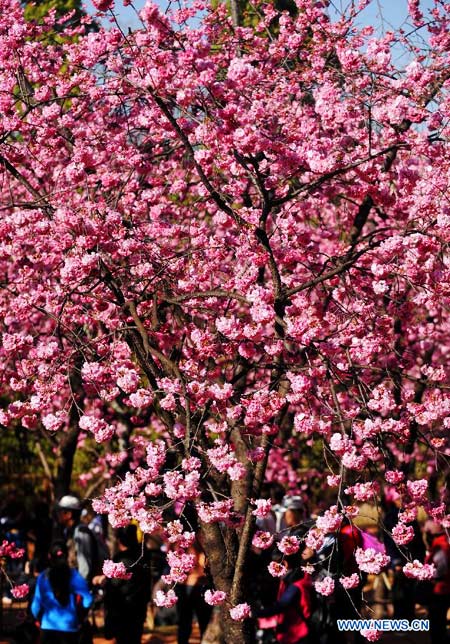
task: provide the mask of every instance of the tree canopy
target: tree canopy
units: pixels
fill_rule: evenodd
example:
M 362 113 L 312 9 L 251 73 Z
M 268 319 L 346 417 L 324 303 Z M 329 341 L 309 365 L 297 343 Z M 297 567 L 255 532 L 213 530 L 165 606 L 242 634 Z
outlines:
M 258 4 L 258 25 L 235 25 L 223 4 L 213 9 L 198 2 L 164 15 L 151 1 L 141 10 L 142 27 L 126 35 L 117 28 L 70 37 L 74 30 L 64 26 L 62 42 L 45 42 L 55 24 L 25 21 L 19 2 L 0 0 L 1 145 L 0 302 L 2 325 L 1 378 L 4 400 L 0 423 L 72 438 L 81 450 L 86 436 L 110 447 L 109 466 L 125 463 L 127 469 L 94 504 L 117 527 L 135 519 L 144 533 L 165 529 L 174 550 L 167 582 L 182 581 L 193 563 L 186 551 L 198 524 L 222 604 L 226 641 L 250 639 L 245 574 L 257 519 L 271 510 L 260 491 L 266 478 L 296 490 L 296 476 L 289 459 L 314 453 L 324 488 L 333 488 L 334 502 L 303 535 L 310 547 L 319 548 L 325 534 L 354 519 L 360 502 L 376 501 L 387 487 L 401 504 L 400 520 L 393 533 L 399 544 L 408 542 L 419 504 L 444 527 L 449 527 L 445 488 L 428 491 L 428 477 L 445 477 L 448 471 L 450 298 L 449 242 L 449 5 L 436 0 L 434 12 L 425 20 L 416 1 L 409 3 L 412 22 L 430 42 L 427 51 L 401 31 L 376 37 L 370 27 L 357 27 L 358 13 L 367 2 L 352 3 L 344 15 L 331 20 L 325 1 L 297 0 L 298 14 L 279 13 L 269 4 Z M 432 575 L 432 567 L 411 561 L 404 572 L 419 578 Z M 167 511 L 176 504 L 189 509 L 190 530 Z M 392 51 L 401 44 L 410 53 L 406 67 L 397 66 Z M 371 562 L 360 558 L 360 570 L 376 569 L 376 556 Z M 113 9 L 112 1 L 96 1 L 99 10 Z M 141 428 L 130 443 L 122 440 L 135 427 Z M 157 601 L 174 603 L 171 590 Z M 195 27 L 188 20 L 201 11 Z

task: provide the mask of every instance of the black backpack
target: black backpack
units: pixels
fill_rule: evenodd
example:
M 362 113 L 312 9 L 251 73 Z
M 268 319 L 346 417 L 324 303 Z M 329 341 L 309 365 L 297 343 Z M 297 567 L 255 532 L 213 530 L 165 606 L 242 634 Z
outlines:
M 92 567 L 91 569 L 90 580 L 97 575 L 101 575 L 104 561 L 109 558 L 108 548 L 102 538 L 94 532 L 86 525 L 82 524 L 77 526 L 76 530 L 80 533 L 88 535 L 91 543 Z
M 315 644 L 328 644 L 335 641 L 336 625 L 330 607 L 331 603 L 329 598 L 319 594 L 313 590 L 311 593 L 311 617 L 307 620 L 309 628 L 311 641 Z

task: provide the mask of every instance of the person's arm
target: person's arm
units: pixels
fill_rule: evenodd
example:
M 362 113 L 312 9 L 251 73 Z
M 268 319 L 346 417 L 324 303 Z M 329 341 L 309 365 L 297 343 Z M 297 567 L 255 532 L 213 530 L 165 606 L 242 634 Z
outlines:
M 288 586 L 279 599 L 271 606 L 255 611 L 255 617 L 269 617 L 286 612 L 291 605 L 299 599 L 299 591 L 298 587 L 292 584 L 293 585 Z
M 82 602 L 83 608 L 87 609 L 91 606 L 93 601 L 93 597 L 89 589 L 86 581 L 77 571 L 73 570 L 72 573 L 71 585 L 73 593 L 80 596 L 82 598 Z
M 75 533 L 74 538 L 77 556 L 77 566 L 79 574 L 85 579 L 90 579 L 93 572 L 93 537 L 89 531 L 80 530 L 78 529 Z
M 434 554 L 432 558 L 432 562 L 436 568 L 436 574 L 433 580 L 438 580 L 443 579 L 447 576 L 448 570 L 448 562 L 446 553 L 442 550 L 437 550 Z
M 104 586 L 105 584 L 107 579 L 105 575 L 96 575 L 92 580 L 93 587 L 94 586 Z
M 41 577 L 39 577 L 36 584 L 35 589 L 34 596 L 31 605 L 31 611 L 35 619 L 38 619 L 42 610 L 41 581 Z
M 312 610 L 311 597 L 311 590 L 310 586 L 306 585 L 302 585 L 301 589 L 300 606 L 301 611 L 304 619 L 307 620 L 311 617 Z

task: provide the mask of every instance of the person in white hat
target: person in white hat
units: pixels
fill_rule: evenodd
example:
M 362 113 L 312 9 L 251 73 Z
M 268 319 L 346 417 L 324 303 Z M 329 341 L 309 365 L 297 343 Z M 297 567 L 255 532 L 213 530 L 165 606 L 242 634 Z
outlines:
M 63 496 L 56 505 L 57 520 L 62 529 L 62 534 L 66 542 L 69 554 L 68 559 L 70 566 L 75 567 L 83 578 L 90 583 L 93 577 L 96 573 L 97 546 L 95 537 L 89 527 L 80 521 L 82 506 L 80 499 L 74 495 L 69 494 Z

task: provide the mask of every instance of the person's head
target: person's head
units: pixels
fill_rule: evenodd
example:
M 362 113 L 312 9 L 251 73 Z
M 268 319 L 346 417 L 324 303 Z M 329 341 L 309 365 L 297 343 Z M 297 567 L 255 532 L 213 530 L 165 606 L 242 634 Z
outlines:
M 137 528 L 135 524 L 130 524 L 125 527 L 117 528 L 116 534 L 119 550 L 132 550 L 137 548 L 139 544 L 137 536 Z
M 50 514 L 50 510 L 49 505 L 45 500 L 38 499 L 34 506 L 34 514 L 37 519 L 42 519 L 44 520 L 49 519 Z
M 431 520 L 426 520 L 424 527 L 424 535 L 425 541 L 428 547 L 431 547 L 433 540 L 437 537 L 441 535 L 445 532 L 443 527 L 435 521 Z
M 64 607 L 68 604 L 70 597 L 70 586 L 71 570 L 67 562 L 68 554 L 67 547 L 64 541 L 56 541 L 52 543 L 49 552 L 49 567 L 48 576 L 51 587 L 57 601 Z
M 304 567 L 306 562 L 302 559 L 302 548 L 297 553 L 290 555 L 284 557 L 284 562 L 287 567 L 285 577 L 284 575 L 285 582 L 289 584 L 295 581 L 303 578 L 305 574 Z
M 285 496 L 285 490 L 281 484 L 275 482 L 271 484 L 271 495 L 272 503 L 275 505 L 281 505 Z
M 286 527 L 295 527 L 302 523 L 305 516 L 305 506 L 303 500 L 298 496 L 292 496 L 284 498 L 283 505 L 285 509 L 284 520 Z
M 90 523 L 94 518 L 95 517 L 95 513 L 93 512 L 92 508 L 86 507 L 81 512 L 80 518 L 81 522 L 87 525 L 91 524 Z
M 311 548 L 305 546 L 301 552 L 301 558 L 303 563 L 307 563 L 313 561 L 315 557 L 315 551 Z
M 68 553 L 66 543 L 62 540 L 55 540 L 51 545 L 49 552 L 49 559 L 50 567 L 53 567 L 65 562 L 67 563 Z
M 29 561 L 33 560 L 35 556 L 36 552 L 36 533 L 34 530 L 30 530 L 26 533 L 25 540 L 25 544 L 27 559 Z
M 66 528 L 71 528 L 79 522 L 82 509 L 81 501 L 74 495 L 64 495 L 59 501 L 56 507 L 57 518 L 59 524 Z
M 160 551 L 163 541 L 161 537 L 159 535 L 155 534 L 146 534 L 144 537 L 144 543 L 147 550 L 149 550 Z
M 302 559 L 301 551 L 298 551 L 298 552 L 291 555 L 284 556 L 284 560 L 287 565 L 288 570 L 300 569 L 301 566 L 304 565 L 304 561 Z

